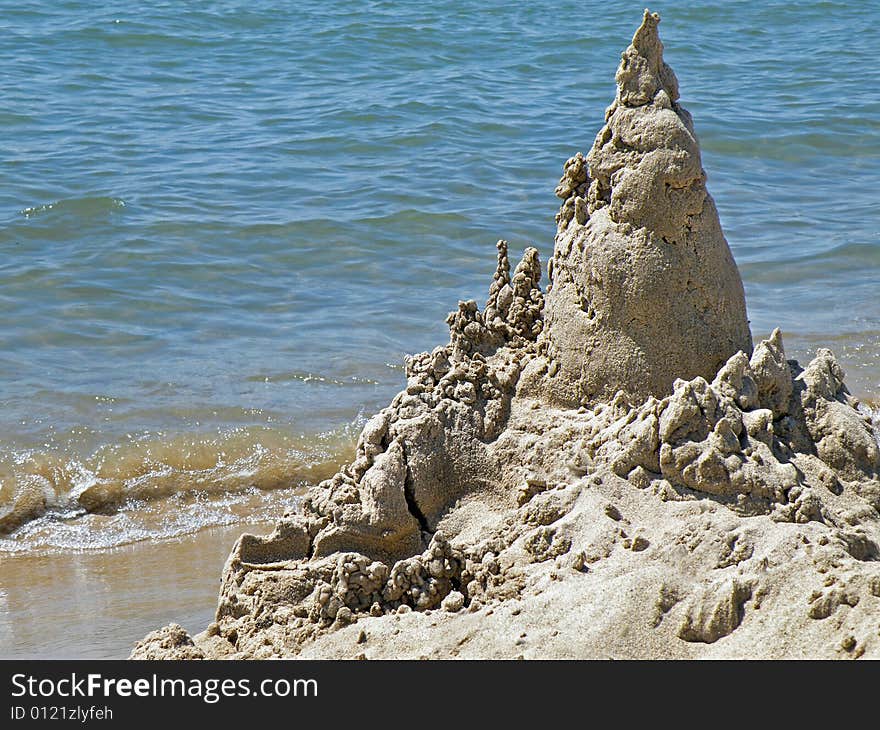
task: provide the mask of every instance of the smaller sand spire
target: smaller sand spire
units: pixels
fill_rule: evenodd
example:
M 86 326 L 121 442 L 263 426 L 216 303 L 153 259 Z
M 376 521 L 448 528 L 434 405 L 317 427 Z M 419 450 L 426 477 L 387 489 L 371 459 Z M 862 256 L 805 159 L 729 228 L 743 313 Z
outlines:
M 520 337 L 526 340 L 534 340 L 541 332 L 543 325 L 542 314 L 544 299 L 539 284 L 541 276 L 541 269 L 537 249 L 529 247 L 524 250 L 523 257 L 515 270 L 512 281 L 513 299 L 506 318 L 507 328 L 506 335 L 508 339 Z
M 508 294 L 510 287 L 510 267 L 507 241 L 500 240 L 496 243 L 497 253 L 497 267 L 490 286 L 488 299 L 485 306 L 484 315 L 486 322 L 492 323 L 497 316 L 503 320 L 509 307 L 512 293 Z
M 499 240 L 496 245 L 498 256 L 497 268 L 491 283 L 485 308 L 481 313 L 475 300 L 460 301 L 458 310 L 450 313 L 446 320 L 450 328 L 450 343 L 452 358 L 457 361 L 476 353 L 488 354 L 505 344 L 513 346 L 535 340 L 542 330 L 544 299 L 539 285 L 541 272 L 537 249 L 529 247 L 525 251 L 511 278 L 507 241 Z
M 520 337 L 529 340 L 534 340 L 541 330 L 541 312 L 543 308 L 543 296 L 539 284 L 541 273 L 537 249 L 530 247 L 526 249 L 511 278 L 507 241 L 499 240 L 496 245 L 498 256 L 497 268 L 490 286 L 488 299 L 483 314 L 483 320 L 487 329 L 504 343 Z

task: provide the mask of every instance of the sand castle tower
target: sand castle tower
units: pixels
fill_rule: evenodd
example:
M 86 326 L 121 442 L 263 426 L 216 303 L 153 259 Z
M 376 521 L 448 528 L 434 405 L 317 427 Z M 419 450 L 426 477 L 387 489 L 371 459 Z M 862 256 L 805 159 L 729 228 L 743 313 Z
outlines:
M 751 352 L 752 345 L 741 279 L 721 228 L 715 205 L 705 186 L 706 177 L 690 114 L 678 102 L 678 84 L 672 69 L 662 60 L 663 47 L 657 32 L 659 16 L 646 10 L 642 23 L 622 57 L 616 76 L 617 96 L 587 158 L 579 154 L 568 161 L 556 193 L 564 201 L 557 216 L 558 229 L 549 270 L 551 282 L 545 309 L 545 333 L 551 378 L 548 393 L 552 400 L 569 405 L 610 397 L 621 389 L 632 401 L 671 393 L 674 378 L 713 377 L 723 363 L 739 350 Z

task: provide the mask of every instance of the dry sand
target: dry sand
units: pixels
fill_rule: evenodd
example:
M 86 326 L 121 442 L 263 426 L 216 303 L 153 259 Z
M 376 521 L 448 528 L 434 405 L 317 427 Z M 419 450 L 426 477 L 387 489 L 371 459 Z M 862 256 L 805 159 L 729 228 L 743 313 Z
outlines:
M 753 347 L 741 281 L 710 198 L 690 115 L 679 105 L 677 80 L 662 58 L 657 16 L 646 12 L 617 72 L 618 92 L 590 154 L 569 159 L 556 194 L 563 200 L 546 292 L 534 248 L 510 274 L 506 243 L 498 242 L 498 265 L 484 309 L 465 301 L 449 316 L 450 343 L 407 360 L 407 386 L 363 431 L 354 461 L 310 491 L 297 511 L 283 516 L 270 536 L 242 536 L 225 565 L 215 622 L 194 638 L 173 624 L 147 636 L 133 651 L 134 658 L 267 657 L 567 657 L 571 658 L 820 657 L 880 656 L 880 450 L 870 414 L 847 393 L 842 370 L 830 351 L 822 349 L 805 368 L 787 359 L 778 330 Z

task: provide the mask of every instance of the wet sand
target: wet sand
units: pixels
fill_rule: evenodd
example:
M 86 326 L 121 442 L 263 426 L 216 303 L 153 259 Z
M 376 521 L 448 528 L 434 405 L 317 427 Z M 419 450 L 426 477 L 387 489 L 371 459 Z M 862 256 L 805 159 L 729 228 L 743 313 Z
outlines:
M 47 553 L 40 555 L 0 555 L 0 658 L 60 658 L 107 659 L 127 657 L 133 644 L 149 630 L 174 620 L 190 631 L 198 631 L 213 618 L 222 566 L 235 539 L 243 532 L 269 532 L 271 525 L 252 522 L 207 529 L 171 540 L 138 542 L 107 550 Z

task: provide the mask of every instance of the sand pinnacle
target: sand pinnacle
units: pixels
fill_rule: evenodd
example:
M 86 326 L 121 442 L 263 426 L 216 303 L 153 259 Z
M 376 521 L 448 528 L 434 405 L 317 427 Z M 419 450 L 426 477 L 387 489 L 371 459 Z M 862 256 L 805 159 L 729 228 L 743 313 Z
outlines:
M 714 202 L 706 190 L 700 152 L 689 113 L 678 104 L 678 80 L 662 58 L 663 47 L 657 33 L 658 15 L 647 12 L 629 47 L 623 52 L 617 74 L 617 96 L 588 156 L 577 155 L 568 161 L 556 194 L 564 201 L 557 217 L 558 228 L 550 270 L 552 287 L 547 296 L 545 335 L 552 377 L 546 392 L 551 400 L 570 405 L 614 395 L 619 389 L 634 400 L 671 393 L 674 378 L 713 377 L 721 365 L 740 349 L 749 354 L 752 346 L 741 279 L 721 229 Z

